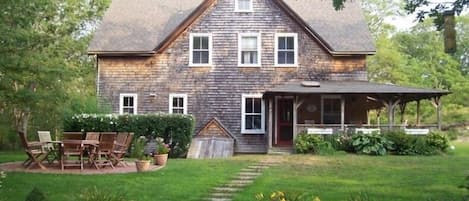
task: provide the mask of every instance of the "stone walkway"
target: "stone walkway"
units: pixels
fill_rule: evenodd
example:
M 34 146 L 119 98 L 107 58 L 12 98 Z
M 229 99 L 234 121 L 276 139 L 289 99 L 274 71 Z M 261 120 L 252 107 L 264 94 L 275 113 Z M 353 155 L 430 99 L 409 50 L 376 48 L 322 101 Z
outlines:
M 232 180 L 227 183 L 217 187 L 213 188 L 212 193 L 209 198 L 203 199 L 206 201 L 231 201 L 234 194 L 240 191 L 245 187 L 253 183 L 256 178 L 261 175 L 263 170 L 277 164 L 278 163 L 268 160 L 264 160 L 256 164 L 249 166 L 241 170 Z

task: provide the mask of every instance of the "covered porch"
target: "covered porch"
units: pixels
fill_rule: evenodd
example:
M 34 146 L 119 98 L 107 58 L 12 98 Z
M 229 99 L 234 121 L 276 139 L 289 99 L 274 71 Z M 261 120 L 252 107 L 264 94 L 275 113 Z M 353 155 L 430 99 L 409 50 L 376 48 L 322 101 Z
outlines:
M 396 123 L 395 116 L 397 109 L 403 115 L 407 103 L 415 101 L 417 105 L 416 123 L 412 128 L 441 129 L 441 96 L 448 94 L 448 91 L 397 86 L 395 85 L 373 83 L 365 81 L 304 81 L 285 84 L 266 91 L 263 97 L 266 104 L 266 127 L 268 132 L 267 143 L 269 149 L 273 147 L 291 147 L 296 136 L 301 132 L 321 134 L 328 134 L 340 132 L 348 132 L 380 130 L 402 129 L 406 126 L 401 123 Z M 420 123 L 420 100 L 430 100 L 435 107 L 437 114 L 436 124 L 424 125 Z M 384 108 L 387 112 L 388 123 L 383 124 L 378 120 L 377 124 L 370 124 L 369 112 L 373 110 L 380 111 Z

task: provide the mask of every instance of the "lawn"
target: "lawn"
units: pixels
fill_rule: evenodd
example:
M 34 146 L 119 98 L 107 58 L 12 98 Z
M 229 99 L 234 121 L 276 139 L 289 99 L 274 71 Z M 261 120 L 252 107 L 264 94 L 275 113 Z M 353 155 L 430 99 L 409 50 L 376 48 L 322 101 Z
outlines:
M 234 201 L 254 200 L 254 195 L 261 192 L 268 194 L 275 190 L 279 190 L 294 193 L 300 193 L 305 192 L 310 193 L 321 198 L 321 201 L 330 201 L 347 200 L 353 195 L 365 194 L 373 200 L 386 201 L 401 201 L 454 200 L 461 200 L 466 191 L 457 187 L 463 183 L 465 176 L 469 174 L 469 144 L 457 143 L 455 153 L 442 156 L 391 156 L 379 157 L 352 155 L 322 156 L 308 156 L 296 155 L 287 157 L 280 166 L 266 170 L 262 176 L 257 179 L 255 183 L 236 195 Z
M 351 195 L 366 194 L 373 200 L 385 201 L 408 200 L 422 201 L 451 200 L 460 200 L 466 192 L 462 189 L 457 188 L 463 181 L 465 175 L 469 174 L 469 144 L 457 143 L 455 153 L 439 156 L 389 156 L 379 157 L 344 154 L 331 156 L 294 155 L 290 156 L 268 156 L 281 161 L 280 165 L 266 170 L 254 183 L 235 195 L 235 201 L 245 201 L 254 200 L 255 195 L 262 192 L 267 194 L 275 190 L 290 192 L 306 192 L 319 196 L 322 201 L 338 201 L 347 200 Z M 87 175 L 83 176 L 15 173 L 8 173 L 7 179 L 0 191 L 0 196 L 7 200 L 24 200 L 25 196 L 33 187 L 37 187 L 46 194 L 49 200 L 72 200 L 85 190 L 95 187 L 105 192 L 116 193 L 124 193 L 128 198 L 139 201 L 154 200 L 176 201 L 185 200 L 200 200 L 208 195 L 211 188 L 226 182 L 235 175 L 241 169 L 267 156 L 261 155 L 241 155 L 228 160 L 196 160 L 172 159 L 166 167 L 159 171 L 140 174 L 135 173 L 116 175 Z M 17 159 L 22 160 L 24 156 L 18 156 L 18 153 L 1 153 L 0 161 L 4 162 Z
M 226 182 L 229 178 L 241 169 L 253 163 L 249 161 L 239 160 L 196 160 L 170 159 L 166 167 L 162 170 L 140 174 L 138 173 L 111 175 L 62 175 L 40 174 L 14 173 L 7 173 L 7 177 L 0 191 L 0 200 L 17 201 L 24 201 L 27 194 L 35 187 L 39 189 L 45 194 L 49 201 L 62 200 L 75 200 L 80 193 L 86 190 L 91 190 L 95 187 L 101 191 L 114 194 L 121 193 L 131 200 L 141 201 L 168 200 L 199 200 L 208 196 L 211 188 Z

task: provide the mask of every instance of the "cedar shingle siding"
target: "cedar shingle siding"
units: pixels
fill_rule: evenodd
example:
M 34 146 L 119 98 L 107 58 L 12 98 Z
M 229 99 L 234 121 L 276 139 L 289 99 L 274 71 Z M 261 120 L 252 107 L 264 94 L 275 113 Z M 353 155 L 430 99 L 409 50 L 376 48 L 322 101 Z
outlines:
M 242 94 L 264 93 L 266 90 L 289 81 L 310 79 L 310 76 L 316 72 L 327 72 L 328 77 L 334 80 L 367 80 L 365 55 L 354 56 L 334 57 L 324 49 L 290 17 L 271 0 L 254 0 L 254 13 L 242 13 L 234 12 L 234 0 L 218 0 L 213 6 L 201 16 L 166 49 L 162 53 L 147 57 L 111 57 L 99 56 L 98 62 L 99 70 L 99 80 L 98 85 L 99 95 L 105 103 L 110 104 L 114 112 L 119 113 L 119 93 L 138 93 L 138 113 L 168 112 L 169 93 L 188 94 L 188 113 L 194 115 L 197 121 L 196 132 L 211 119 L 215 117 L 219 119 L 236 138 L 235 152 L 266 152 L 266 135 L 250 135 L 240 134 L 241 126 L 241 98 Z M 298 33 L 299 54 L 298 67 L 274 67 L 274 33 Z M 238 32 L 261 33 L 262 47 L 261 55 L 262 67 L 242 68 L 238 66 Z M 189 67 L 189 33 L 213 33 L 213 67 Z M 157 97 L 150 96 L 153 92 Z

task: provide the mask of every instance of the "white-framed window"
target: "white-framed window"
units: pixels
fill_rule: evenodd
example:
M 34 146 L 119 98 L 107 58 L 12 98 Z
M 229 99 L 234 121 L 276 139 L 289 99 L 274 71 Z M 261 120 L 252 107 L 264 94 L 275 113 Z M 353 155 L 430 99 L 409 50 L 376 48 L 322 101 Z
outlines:
M 296 33 L 276 33 L 275 36 L 275 66 L 287 66 L 289 67 L 298 65 L 298 34 Z
M 172 114 L 187 114 L 187 107 L 188 109 L 187 102 L 187 94 L 170 94 L 169 97 L 169 113 Z
M 239 33 L 238 36 L 238 66 L 245 67 L 260 67 L 261 65 L 261 34 L 259 33 Z
M 253 10 L 253 0 L 235 0 L 235 12 L 252 12 Z
M 212 34 L 210 33 L 191 33 L 190 35 L 190 39 L 189 66 L 208 66 L 212 65 Z
M 265 134 L 265 129 L 264 103 L 262 99 L 262 94 L 242 94 L 242 106 L 241 131 L 244 134 Z
M 138 95 L 134 93 L 122 93 L 120 94 L 119 109 L 119 114 L 137 114 L 138 102 Z

